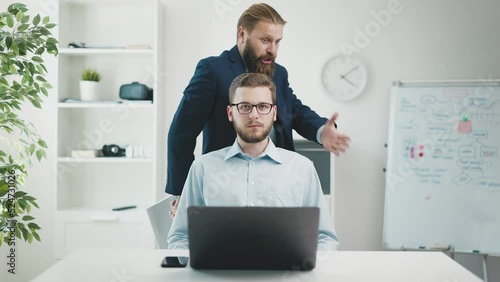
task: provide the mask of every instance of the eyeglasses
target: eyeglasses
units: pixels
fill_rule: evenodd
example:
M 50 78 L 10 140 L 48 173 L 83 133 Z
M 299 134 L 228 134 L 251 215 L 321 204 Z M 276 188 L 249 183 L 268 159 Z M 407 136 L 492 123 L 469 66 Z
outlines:
M 239 113 L 243 115 L 247 115 L 251 113 L 253 109 L 253 107 L 255 107 L 257 111 L 257 113 L 264 115 L 266 115 L 270 113 L 274 104 L 266 103 L 261 103 L 254 105 L 249 103 L 243 102 L 242 103 L 232 104 L 229 105 L 232 106 L 236 106 Z

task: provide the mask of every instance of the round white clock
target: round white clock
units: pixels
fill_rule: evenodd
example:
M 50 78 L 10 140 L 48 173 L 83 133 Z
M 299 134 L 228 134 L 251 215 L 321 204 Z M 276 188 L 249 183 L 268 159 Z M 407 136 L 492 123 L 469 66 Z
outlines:
M 345 101 L 353 99 L 359 96 L 365 88 L 367 83 L 367 70 L 363 62 L 353 55 L 347 56 L 341 53 L 334 56 L 327 61 L 323 67 L 321 77 L 322 85 L 331 97 L 333 99 L 337 101 Z

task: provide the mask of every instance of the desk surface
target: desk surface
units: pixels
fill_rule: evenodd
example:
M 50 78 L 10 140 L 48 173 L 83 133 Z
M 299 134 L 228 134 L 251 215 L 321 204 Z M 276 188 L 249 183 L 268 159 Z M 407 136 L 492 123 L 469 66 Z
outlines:
M 158 281 L 275 281 L 332 281 L 339 282 L 370 281 L 399 282 L 403 281 L 450 282 L 476 282 L 483 281 L 441 252 L 372 252 L 342 251 L 326 253 L 319 252 L 317 258 L 317 265 L 315 269 L 307 272 L 293 271 L 247 271 L 225 270 L 194 270 L 189 267 L 183 268 L 161 268 L 160 264 L 163 258 L 168 255 L 181 256 L 189 255 L 187 251 L 175 250 L 77 250 L 69 255 L 32 281 L 38 282 L 77 281 L 113 282 Z

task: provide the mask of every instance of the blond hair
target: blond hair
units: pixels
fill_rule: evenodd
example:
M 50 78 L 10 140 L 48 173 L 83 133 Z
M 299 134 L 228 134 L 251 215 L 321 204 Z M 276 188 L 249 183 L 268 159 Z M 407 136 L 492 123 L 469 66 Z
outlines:
M 249 32 L 253 31 L 253 30 L 258 22 L 263 21 L 274 24 L 284 25 L 287 23 L 275 9 L 269 5 L 265 3 L 259 3 L 251 6 L 246 10 L 243 13 L 240 17 L 237 26 L 237 30 L 242 27 Z

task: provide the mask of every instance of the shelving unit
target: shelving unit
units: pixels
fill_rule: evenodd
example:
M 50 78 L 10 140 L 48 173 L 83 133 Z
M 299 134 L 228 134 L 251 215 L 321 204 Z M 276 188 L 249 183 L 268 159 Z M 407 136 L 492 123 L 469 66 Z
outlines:
M 162 149 L 165 145 L 165 136 L 157 136 L 161 125 L 161 112 L 158 108 L 161 103 L 161 38 L 160 23 L 162 7 L 160 0 L 133 1 L 129 0 L 119 1 L 111 0 L 93 1 L 59 0 L 58 7 L 59 49 L 56 90 L 58 94 L 57 115 L 57 151 L 56 232 L 56 257 L 61 258 L 74 248 L 154 248 L 154 238 L 145 209 L 157 201 L 158 191 L 163 190 L 164 183 L 160 183 L 162 172 L 159 164 L 166 162 Z M 71 158 L 71 150 L 100 149 L 106 144 L 116 144 L 123 148 L 130 145 L 147 147 L 151 155 L 143 158 L 108 157 L 82 158 Z M 82 70 L 89 67 L 98 70 L 102 75 L 100 86 L 100 102 L 62 102 L 67 99 L 79 99 L 79 81 Z M 153 102 L 119 101 L 119 86 L 133 82 L 143 83 L 154 89 Z M 70 42 L 84 42 L 90 46 L 116 46 L 139 45 L 150 47 L 141 49 L 99 48 L 66 48 Z M 112 211 L 112 208 L 136 204 L 137 208 L 125 211 Z

